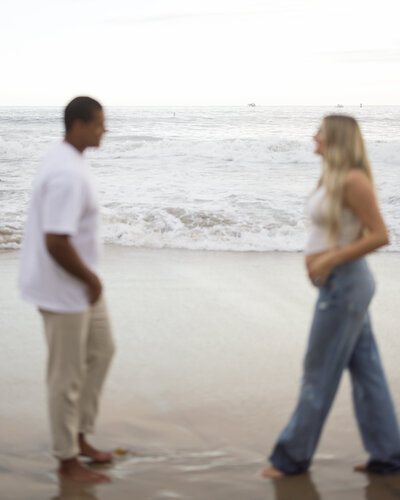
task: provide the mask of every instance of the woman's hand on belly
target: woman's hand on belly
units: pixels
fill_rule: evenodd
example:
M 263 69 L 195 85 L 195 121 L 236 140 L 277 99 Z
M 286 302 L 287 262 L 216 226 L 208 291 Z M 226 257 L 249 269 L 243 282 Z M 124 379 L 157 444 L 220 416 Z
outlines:
M 314 286 L 321 286 L 325 283 L 327 278 L 332 271 L 335 266 L 334 257 L 334 250 L 331 250 L 321 253 L 309 255 L 306 256 L 306 266 L 309 278 L 311 282 Z

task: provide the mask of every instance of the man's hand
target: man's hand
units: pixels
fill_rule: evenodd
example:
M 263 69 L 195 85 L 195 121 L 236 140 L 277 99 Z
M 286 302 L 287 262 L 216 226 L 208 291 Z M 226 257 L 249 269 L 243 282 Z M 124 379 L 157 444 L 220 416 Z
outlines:
M 101 295 L 102 291 L 102 284 L 99 278 L 93 273 L 92 273 L 89 278 L 88 283 L 87 281 L 88 289 L 89 301 L 91 305 L 95 304 L 97 302 Z
M 66 271 L 82 281 L 88 286 L 88 298 L 91 305 L 95 304 L 99 298 L 102 292 L 102 285 L 97 275 L 90 270 L 83 262 L 74 247 L 71 243 L 68 235 L 54 234 L 47 233 L 46 236 L 46 245 L 50 254 L 59 265 Z

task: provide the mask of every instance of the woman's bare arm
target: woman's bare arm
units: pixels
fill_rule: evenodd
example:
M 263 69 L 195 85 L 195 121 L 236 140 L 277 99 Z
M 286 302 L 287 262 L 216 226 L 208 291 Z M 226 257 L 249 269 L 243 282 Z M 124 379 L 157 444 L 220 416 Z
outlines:
M 344 201 L 345 205 L 352 209 L 362 222 L 367 230 L 360 238 L 348 245 L 330 250 L 310 262 L 308 268 L 309 276 L 313 281 L 317 276 L 322 284 L 333 268 L 339 265 L 363 256 L 389 243 L 389 238 L 387 229 L 379 209 L 372 183 L 362 171 L 354 169 L 347 174 L 344 189 Z

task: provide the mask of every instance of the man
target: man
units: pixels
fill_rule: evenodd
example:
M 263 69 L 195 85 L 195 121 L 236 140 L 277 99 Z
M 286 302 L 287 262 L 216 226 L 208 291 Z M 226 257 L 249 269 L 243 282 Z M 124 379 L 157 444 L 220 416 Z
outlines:
M 97 274 L 98 256 L 98 224 L 99 212 L 90 172 L 84 160 L 83 151 L 89 147 L 98 147 L 105 130 L 103 109 L 97 101 L 88 97 L 77 97 L 69 103 L 64 112 L 65 130 L 65 139 L 56 143 L 45 156 L 36 178 L 28 214 L 21 254 L 19 285 L 22 298 L 38 307 L 43 319 L 48 349 L 48 361 L 47 376 L 49 411 L 54 454 L 59 461 L 59 476 L 90 483 L 110 480 L 109 478 L 86 467 L 78 460 L 78 456 L 85 456 L 96 462 L 104 463 L 112 460 L 112 455 L 93 448 L 86 440 L 86 434 L 92 432 L 97 411 L 100 392 L 114 351 L 114 346 L 105 301 L 102 295 L 102 284 Z

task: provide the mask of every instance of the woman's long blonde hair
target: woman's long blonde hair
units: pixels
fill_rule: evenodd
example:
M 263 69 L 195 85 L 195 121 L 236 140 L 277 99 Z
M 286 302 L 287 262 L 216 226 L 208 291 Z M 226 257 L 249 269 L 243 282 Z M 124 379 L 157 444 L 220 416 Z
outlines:
M 347 172 L 351 169 L 359 169 L 365 172 L 368 178 L 373 182 L 371 167 L 368 159 L 364 142 L 359 125 L 353 117 L 344 115 L 329 115 L 324 118 L 322 122 L 321 129 L 324 139 L 322 154 L 323 160 L 323 170 L 319 185 L 323 185 L 326 189 L 327 209 L 326 216 L 329 238 L 332 241 L 336 241 L 339 233 L 341 210 L 343 202 L 344 188 L 344 183 Z

